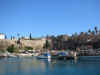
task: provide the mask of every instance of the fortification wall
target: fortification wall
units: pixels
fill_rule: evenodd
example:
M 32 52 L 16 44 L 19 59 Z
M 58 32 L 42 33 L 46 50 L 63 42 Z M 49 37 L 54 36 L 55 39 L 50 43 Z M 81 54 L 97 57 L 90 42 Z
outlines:
M 45 40 L 21 40 L 22 47 L 29 46 L 33 48 L 34 49 L 39 49 L 43 48 L 43 46 L 45 42 Z
M 9 40 L 5 39 L 1 39 L 3 40 L 0 40 L 0 50 L 6 50 L 8 47 L 9 46 L 13 44 L 15 45 L 16 43 L 16 41 Z
M 33 48 L 34 49 L 39 49 L 43 48 L 43 46 L 45 42 L 45 40 L 41 39 L 39 40 L 20 40 L 21 44 L 20 43 L 21 47 L 25 48 L 23 47 L 28 46 L 29 46 Z M 3 39 L 5 40 L 0 40 L 0 50 L 6 50 L 8 47 L 9 46 L 13 44 L 14 45 L 18 45 L 17 42 L 17 40 L 13 40 Z

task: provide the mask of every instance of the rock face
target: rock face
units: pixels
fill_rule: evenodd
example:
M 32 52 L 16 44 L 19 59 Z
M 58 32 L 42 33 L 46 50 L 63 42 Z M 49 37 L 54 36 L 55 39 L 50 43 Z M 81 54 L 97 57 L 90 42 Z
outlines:
M 19 46 L 23 48 L 26 46 L 32 47 L 34 49 L 39 49 L 43 48 L 44 42 L 45 44 L 45 39 L 40 39 L 38 40 L 20 40 L 20 42 Z M 17 46 L 18 44 L 17 45 L 17 40 L 13 40 L 3 39 L 4 40 L 0 40 L 0 50 L 6 50 L 8 47 L 9 46 L 13 44 L 13 45 Z

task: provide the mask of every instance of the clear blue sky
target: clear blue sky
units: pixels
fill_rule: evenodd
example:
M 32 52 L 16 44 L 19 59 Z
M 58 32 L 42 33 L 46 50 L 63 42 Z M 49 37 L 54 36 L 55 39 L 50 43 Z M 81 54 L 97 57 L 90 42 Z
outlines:
M 33 37 L 37 37 L 44 36 L 48 34 L 49 35 L 69 34 L 71 34 L 75 32 L 86 31 L 89 29 L 87 28 L 93 28 L 97 24 L 100 29 L 100 0 L 0 0 L 0 32 L 3 33 L 7 34 L 9 36 L 14 35 L 18 32 L 22 35 L 27 35 L 31 32 L 33 36 Z

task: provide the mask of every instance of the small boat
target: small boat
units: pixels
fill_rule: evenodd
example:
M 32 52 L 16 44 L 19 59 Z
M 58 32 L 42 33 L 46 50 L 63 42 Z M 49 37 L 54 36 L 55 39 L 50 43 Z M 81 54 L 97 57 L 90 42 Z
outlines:
M 58 55 L 57 59 L 61 60 L 65 60 L 66 58 L 66 53 L 64 52 L 59 52 Z
M 8 55 L 8 58 L 16 58 L 18 56 L 14 55 Z
M 51 54 L 49 53 L 45 53 L 36 57 L 39 59 L 51 59 Z
M 65 52 L 59 52 L 57 58 L 57 59 L 62 60 L 70 60 L 74 59 L 74 57 Z

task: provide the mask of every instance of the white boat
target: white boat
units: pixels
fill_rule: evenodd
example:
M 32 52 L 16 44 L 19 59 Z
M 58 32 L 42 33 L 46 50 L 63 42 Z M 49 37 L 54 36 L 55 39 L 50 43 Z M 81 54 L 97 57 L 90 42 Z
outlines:
M 16 58 L 18 56 L 11 54 L 7 56 L 11 58 Z
M 45 53 L 39 56 L 37 56 L 37 58 L 42 59 L 51 59 L 51 54 L 49 53 Z

